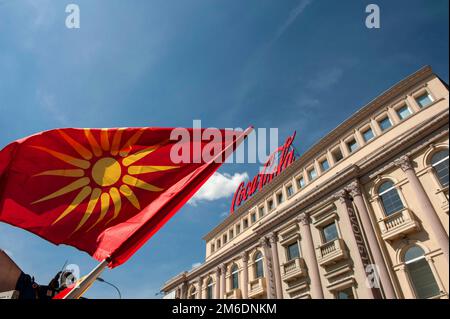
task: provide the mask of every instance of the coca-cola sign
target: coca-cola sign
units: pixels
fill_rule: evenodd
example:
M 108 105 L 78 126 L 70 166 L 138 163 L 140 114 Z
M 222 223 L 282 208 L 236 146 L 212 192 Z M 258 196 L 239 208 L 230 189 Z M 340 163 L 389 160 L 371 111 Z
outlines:
M 295 159 L 294 151 L 292 144 L 296 134 L 295 131 L 293 135 L 288 137 L 283 145 L 278 147 L 269 157 L 260 173 L 247 183 L 243 182 L 239 185 L 234 194 L 230 209 L 230 213 L 233 213 L 235 209 L 243 204 L 248 199 L 263 188 L 268 183 L 290 165 Z

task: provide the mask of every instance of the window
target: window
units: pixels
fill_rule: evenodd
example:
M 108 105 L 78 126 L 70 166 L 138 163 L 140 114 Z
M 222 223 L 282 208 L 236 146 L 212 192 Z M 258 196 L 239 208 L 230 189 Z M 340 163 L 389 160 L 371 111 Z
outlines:
M 294 190 L 292 185 L 288 185 L 286 189 L 287 195 L 289 197 L 290 197 L 294 194 Z
M 328 170 L 329 168 L 329 164 L 327 159 L 325 159 L 321 161 L 320 164 L 321 170 L 324 172 Z
M 217 241 L 217 248 L 219 249 L 221 246 L 221 241 L 219 238 Z
M 417 298 L 423 299 L 428 298 L 439 295 L 440 291 L 430 267 L 424 255 L 424 251 L 420 247 L 416 246 L 413 246 L 407 250 L 404 256 L 404 259 L 409 277 L 414 289 Z
M 246 218 L 244 219 L 243 220 L 243 227 L 245 230 L 248 226 L 248 219 Z
M 403 120 L 411 115 L 411 112 L 408 106 L 406 105 L 404 105 L 396 110 L 396 112 L 401 120 Z
M 434 169 L 436 175 L 442 187 L 445 187 L 449 185 L 449 159 L 448 150 L 446 151 L 442 151 L 438 152 L 432 156 L 431 163 Z
M 224 244 L 227 243 L 227 236 L 225 233 L 223 236 L 223 242 Z
M 212 254 L 215 250 L 215 245 L 213 244 L 211 244 L 211 252 Z
M 276 194 L 277 202 L 279 204 L 280 204 L 284 201 L 284 197 L 282 192 L 280 192 Z
M 314 168 L 310 168 L 312 169 L 308 170 L 308 176 L 310 181 L 314 180 L 317 176 L 317 173 L 315 169 Z
M 352 139 L 346 142 L 348 149 L 350 153 L 354 152 L 358 147 L 358 145 L 355 139 Z
M 213 285 L 214 287 L 213 281 L 210 277 L 207 281 L 206 298 L 209 299 L 213 299 Z
M 394 185 L 392 181 L 386 181 L 379 187 L 378 191 L 385 214 L 388 216 L 403 209 L 404 207 L 397 190 Z
M 325 243 L 332 241 L 333 241 L 338 238 L 338 236 L 336 224 L 337 223 L 333 222 L 332 223 L 324 227 L 323 226 L 322 232 Z
M 194 287 L 192 287 L 190 291 L 189 298 L 190 299 L 196 299 L 196 288 Z
M 380 127 L 381 130 L 384 131 L 391 127 L 392 125 L 392 124 L 388 116 L 385 116 L 385 117 L 378 121 L 378 123 Z
M 241 230 L 241 228 L 240 224 L 237 224 L 236 227 L 236 234 L 239 234 Z
M 370 127 L 366 129 L 362 132 L 362 135 L 365 142 L 367 142 L 374 138 L 374 134 L 371 128 Z
M 256 222 L 256 213 L 252 213 L 250 216 L 251 220 L 251 224 L 252 223 Z
M 232 228 L 231 230 L 230 228 L 229 233 L 230 241 L 234 236 L 234 232 Z
M 341 290 L 336 293 L 336 298 L 339 299 L 354 299 L 353 289 L 350 287 L 347 288 L 342 290 Z
M 262 253 L 258 251 L 255 256 L 254 264 L 255 278 L 260 278 L 264 276 L 263 263 L 263 257 Z
M 286 247 L 287 253 L 287 260 L 289 261 L 291 260 L 299 257 L 299 250 L 298 243 L 296 242 L 291 244 Z
M 305 182 L 303 177 L 299 177 L 297 180 L 297 182 L 299 189 L 303 188 L 305 186 Z
M 335 162 L 336 163 L 342 160 L 343 158 L 343 156 L 340 148 L 336 148 L 336 149 L 332 151 L 332 155 Z
M 415 98 L 416 101 L 421 108 L 425 107 L 431 104 L 433 101 L 432 97 L 427 93 L 429 92 L 425 92 L 425 93 Z
M 264 206 L 260 206 L 262 207 L 259 207 L 259 216 L 260 218 L 264 216 L 265 212 L 265 210 Z
M 232 290 L 240 288 L 239 287 L 238 268 L 239 267 L 235 264 L 232 264 L 234 265 L 231 268 L 231 288 Z
M 273 210 L 274 206 L 273 200 L 271 198 L 269 201 L 268 199 L 267 206 L 268 204 L 268 209 L 269 211 Z

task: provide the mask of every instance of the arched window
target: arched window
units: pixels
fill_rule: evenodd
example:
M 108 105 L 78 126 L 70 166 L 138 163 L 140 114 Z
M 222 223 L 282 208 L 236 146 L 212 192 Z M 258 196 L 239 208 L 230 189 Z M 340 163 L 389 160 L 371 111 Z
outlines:
M 239 280 L 238 271 L 238 267 L 236 264 L 233 264 L 232 268 L 231 266 L 231 290 L 239 288 Z
M 187 298 L 192 299 L 196 299 L 196 288 L 193 286 L 192 285 L 189 295 L 189 297 Z
M 449 160 L 448 149 L 447 151 L 443 150 L 436 153 L 432 156 L 431 160 L 431 164 L 433 167 L 436 175 L 442 187 L 445 187 L 449 185 Z
M 255 278 L 260 278 L 264 276 L 263 263 L 263 256 L 261 252 L 259 250 L 255 255 L 254 264 Z
M 387 181 L 379 186 L 378 190 L 378 194 L 380 198 L 385 214 L 388 216 L 403 209 L 404 207 L 397 190 L 394 185 L 392 181 Z
M 407 269 L 410 281 L 412 284 L 417 298 L 422 298 L 420 299 L 428 298 L 439 295 L 440 291 L 431 269 L 424 255 L 424 251 L 420 247 L 416 246 L 412 246 L 405 252 L 404 259 Z
M 212 278 L 208 278 L 207 283 L 207 293 L 206 295 L 207 299 L 213 299 L 213 284 L 214 286 Z

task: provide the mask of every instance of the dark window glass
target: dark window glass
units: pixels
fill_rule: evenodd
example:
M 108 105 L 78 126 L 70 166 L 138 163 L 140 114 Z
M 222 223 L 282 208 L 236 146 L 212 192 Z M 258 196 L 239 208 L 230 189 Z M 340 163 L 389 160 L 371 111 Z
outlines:
M 297 242 L 296 242 L 292 244 L 291 243 L 288 247 L 287 245 L 287 254 L 288 260 L 291 260 L 299 257 L 299 250 Z
M 384 182 L 379 188 L 379 195 L 386 215 L 388 216 L 403 209 L 404 207 L 397 190 L 394 185 L 391 181 Z
M 405 105 L 396 110 L 396 111 L 400 119 L 402 120 L 410 116 L 411 114 L 411 112 L 407 105 Z
M 212 279 L 208 279 L 207 284 L 207 299 L 213 299 L 213 283 Z
M 374 136 L 373 132 L 371 128 L 366 129 L 363 133 L 362 133 L 364 141 L 367 142 L 374 138 Z
M 322 171 L 327 171 L 329 169 L 329 165 L 328 160 L 324 159 L 326 160 L 324 160 L 321 162 L 320 163 L 320 164 Z
M 334 240 L 338 238 L 337 228 L 335 222 L 332 223 L 328 225 L 323 228 L 323 234 L 325 242 L 329 242 Z
M 416 100 L 418 104 L 421 108 L 425 107 L 432 103 L 432 100 L 429 94 L 428 93 L 424 93 L 416 98 Z
M 337 292 L 336 298 L 337 296 L 337 299 L 354 299 L 354 296 L 352 288 L 351 287 L 346 289 Z
M 255 276 L 256 278 L 260 278 L 264 276 L 263 265 L 263 258 L 261 252 L 258 252 L 255 257 Z
M 383 120 L 378 121 L 380 127 L 382 131 L 384 131 L 391 127 L 392 125 L 391 121 L 390 121 L 389 117 L 386 117 L 382 119 Z
M 355 151 L 356 149 L 357 151 L 358 145 L 355 139 L 353 139 L 347 142 L 347 146 L 348 148 L 351 153 Z
M 434 154 L 431 160 L 432 166 L 433 166 L 437 176 L 442 187 L 443 186 L 444 187 L 449 185 L 449 158 L 448 151 L 441 151 L 435 154 Z
M 332 153 L 333 155 L 333 157 L 336 163 L 343 159 L 343 156 L 341 151 L 340 148 L 335 149 Z
M 231 287 L 232 289 L 236 289 L 239 288 L 238 270 L 238 269 L 237 265 L 233 265 L 231 269 Z
M 291 185 L 290 184 L 287 188 L 287 193 L 288 197 L 292 196 L 294 193 L 293 186 Z

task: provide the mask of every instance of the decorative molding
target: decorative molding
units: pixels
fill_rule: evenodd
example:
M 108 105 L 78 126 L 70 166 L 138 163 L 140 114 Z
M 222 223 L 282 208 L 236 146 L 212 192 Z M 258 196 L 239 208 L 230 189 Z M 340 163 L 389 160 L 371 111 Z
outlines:
M 270 234 L 269 232 L 268 238 L 271 245 L 276 244 L 278 237 L 276 233 L 275 232 L 271 232 Z
M 359 182 L 356 180 L 352 182 L 344 189 L 349 193 L 349 194 L 351 197 L 362 196 L 361 186 Z
M 240 255 L 241 258 L 244 263 L 248 262 L 248 255 L 247 251 L 243 251 Z
M 302 225 L 307 226 L 311 224 L 311 219 L 309 215 L 310 214 L 302 213 L 297 217 L 297 221 Z
M 395 160 L 394 161 L 394 165 L 400 168 L 405 172 L 405 171 L 413 169 L 412 163 L 409 157 L 410 156 L 404 155 L 399 158 Z

